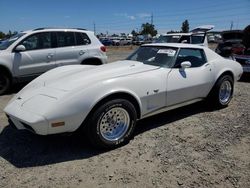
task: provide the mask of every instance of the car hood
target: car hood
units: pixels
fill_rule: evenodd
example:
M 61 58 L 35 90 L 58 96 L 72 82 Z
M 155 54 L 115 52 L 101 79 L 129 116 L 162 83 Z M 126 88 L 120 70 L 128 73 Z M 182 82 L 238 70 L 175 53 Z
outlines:
M 100 81 L 105 81 L 109 79 L 135 74 L 142 72 L 154 70 L 160 67 L 150 65 L 146 65 L 140 62 L 124 60 L 125 61 L 118 61 L 113 63 L 97 66 L 68 66 L 62 71 L 59 69 L 51 74 L 45 75 L 43 78 L 45 87 L 62 90 L 65 91 L 69 91 L 80 88 L 84 88 L 96 83 Z
M 243 32 L 239 31 L 230 31 L 232 32 L 229 31 L 227 32 L 222 33 L 222 37 L 224 41 L 235 40 L 242 40 L 243 36 Z

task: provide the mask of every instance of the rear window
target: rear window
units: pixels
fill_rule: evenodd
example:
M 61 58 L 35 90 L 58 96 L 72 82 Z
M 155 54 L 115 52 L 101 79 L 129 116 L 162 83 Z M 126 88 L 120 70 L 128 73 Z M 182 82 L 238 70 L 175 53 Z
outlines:
M 224 40 L 228 40 L 237 39 L 241 40 L 243 37 L 243 33 L 241 32 L 230 32 L 226 33 L 223 33 L 222 36 Z
M 164 36 L 161 35 L 156 41 L 156 43 L 178 43 L 181 36 L 179 35 Z
M 77 32 L 75 33 L 76 39 L 76 44 L 79 45 L 87 45 L 91 43 L 90 39 L 89 38 L 86 33 Z

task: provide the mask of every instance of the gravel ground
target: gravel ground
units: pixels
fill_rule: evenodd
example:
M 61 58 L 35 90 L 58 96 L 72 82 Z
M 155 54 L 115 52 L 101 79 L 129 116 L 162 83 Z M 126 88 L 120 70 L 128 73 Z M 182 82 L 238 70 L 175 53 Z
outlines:
M 18 131 L 9 127 L 2 110 L 10 98 L 23 86 L 18 86 L 7 95 L 0 97 L 0 124 L 3 130 L 0 136 L 0 187 L 212 187 L 223 187 L 227 188 L 234 187 L 241 187 L 246 188 L 250 187 L 250 86 L 250 80 L 247 76 L 243 81 L 236 83 L 234 97 L 229 106 L 220 110 L 212 110 L 202 102 L 167 112 L 139 121 L 135 131 L 134 137 L 129 144 L 111 151 L 102 151 L 91 148 L 80 134 L 76 133 L 70 136 L 61 135 L 47 136 L 37 136 L 25 131 Z M 132 49 L 109 49 L 110 61 L 124 58 Z

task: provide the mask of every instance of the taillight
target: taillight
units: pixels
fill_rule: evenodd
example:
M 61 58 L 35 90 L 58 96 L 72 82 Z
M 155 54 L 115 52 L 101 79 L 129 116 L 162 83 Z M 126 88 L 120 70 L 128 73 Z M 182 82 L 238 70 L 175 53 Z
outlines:
M 106 52 L 107 50 L 105 46 L 102 46 L 100 47 L 101 51 Z
M 233 54 L 237 54 L 240 55 L 244 54 L 245 48 L 243 47 L 232 47 L 231 51 Z

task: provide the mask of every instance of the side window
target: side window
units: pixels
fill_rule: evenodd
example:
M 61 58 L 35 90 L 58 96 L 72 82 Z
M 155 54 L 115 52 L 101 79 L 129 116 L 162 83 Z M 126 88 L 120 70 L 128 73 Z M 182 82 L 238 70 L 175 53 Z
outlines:
M 46 32 L 42 33 L 39 33 L 31 36 L 25 39 L 25 40 L 20 44 L 25 46 L 26 50 L 33 50 L 44 49 L 51 48 L 51 34 Z
M 57 32 L 57 46 L 60 47 L 74 46 L 75 44 L 75 40 L 74 33 L 72 32 Z
M 87 34 L 79 32 L 77 32 L 75 33 L 76 39 L 76 44 L 79 45 L 87 45 L 91 43 L 91 42 L 88 36 L 87 35 Z
M 185 61 L 189 61 L 191 63 L 191 67 L 199 67 L 206 63 L 206 58 L 203 50 L 201 49 L 180 49 L 179 53 L 176 60 L 175 66 L 176 68 L 180 68 L 181 63 Z
M 205 33 L 202 37 L 202 35 L 192 35 L 191 38 L 192 44 L 199 44 L 203 43 L 205 38 Z
M 190 43 L 190 36 L 186 36 L 184 35 L 180 38 L 179 43 L 183 43 L 185 40 L 186 42 L 185 43 Z

